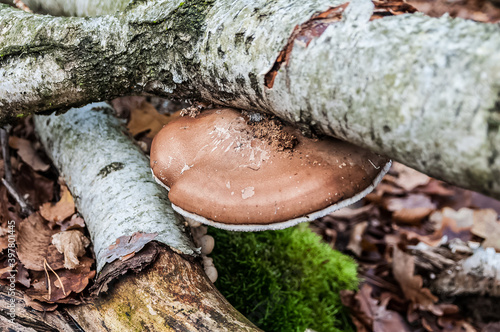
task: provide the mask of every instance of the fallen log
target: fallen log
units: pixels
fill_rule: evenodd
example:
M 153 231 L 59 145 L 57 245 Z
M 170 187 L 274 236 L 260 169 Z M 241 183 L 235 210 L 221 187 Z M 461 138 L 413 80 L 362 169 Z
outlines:
M 222 0 L 208 2 L 196 0 L 178 2 L 164 1 L 133 2 L 125 9 L 126 1 L 89 11 L 92 1 L 69 1 L 62 11 L 71 14 L 114 14 L 92 18 L 68 18 L 34 15 L 6 7 L 0 8 L 0 26 L 3 32 L 0 38 L 0 103 L 2 107 L 0 121 L 38 111 L 49 111 L 130 94 L 153 94 L 169 98 L 198 99 L 243 109 L 272 113 L 301 127 L 348 141 L 392 158 L 434 177 L 500 198 L 500 115 L 500 35 L 498 26 L 447 17 L 431 18 L 418 13 L 392 16 L 379 3 L 375 9 L 370 1 L 353 1 L 348 7 L 341 1 L 305 1 L 276 0 L 264 3 Z M 411 8 L 405 7 L 401 12 L 412 12 Z

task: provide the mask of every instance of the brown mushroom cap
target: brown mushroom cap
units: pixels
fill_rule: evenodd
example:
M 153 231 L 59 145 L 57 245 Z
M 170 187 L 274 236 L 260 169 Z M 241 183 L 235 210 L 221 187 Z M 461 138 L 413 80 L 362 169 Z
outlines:
M 215 109 L 203 112 L 195 118 L 183 117 L 169 123 L 154 138 L 151 149 L 151 166 L 155 179 L 170 191 L 169 196 L 175 210 L 187 217 L 222 229 L 248 231 L 286 228 L 304 221 L 311 221 L 353 203 L 368 194 L 381 179 L 390 167 L 390 160 L 345 142 L 330 138 L 321 140 L 306 138 L 297 130 L 291 127 L 283 127 L 283 131 L 297 137 L 296 145 L 291 149 L 279 149 L 268 140 L 256 138 L 242 114 L 232 109 Z

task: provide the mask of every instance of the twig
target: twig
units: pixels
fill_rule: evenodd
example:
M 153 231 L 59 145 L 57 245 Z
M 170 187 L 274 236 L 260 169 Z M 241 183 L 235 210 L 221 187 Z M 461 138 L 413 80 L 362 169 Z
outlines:
M 5 128 L 0 128 L 0 141 L 2 148 L 2 154 L 4 162 L 5 175 L 5 179 L 10 183 L 13 183 L 13 179 L 12 175 L 10 157 L 8 142 L 8 133 L 10 129 L 7 125 Z
M 46 277 L 47 283 L 46 285 L 48 290 L 48 296 L 47 300 L 50 301 L 51 297 L 51 283 L 49 274 L 47 270 L 46 264 L 47 262 L 45 258 L 44 260 L 44 269 Z
M 2 179 L 2 182 L 7 189 L 9 193 L 21 207 L 21 213 L 22 217 L 26 217 L 34 213 L 33 209 L 26 201 L 11 183 L 9 183 L 6 179 Z
M 5 177 L 2 181 L 9 193 L 15 200 L 21 208 L 21 213 L 22 217 L 26 217 L 30 215 L 34 212 L 34 209 L 30 206 L 19 192 L 14 184 L 13 180 L 12 171 L 10 160 L 10 156 L 8 142 L 8 133 L 9 127 L 0 128 L 0 142 L 2 149 L 2 155 L 4 163 Z
M 31 13 L 33 13 L 33 11 L 21 0 L 13 0 L 14 3 L 16 7 L 24 11 Z
M 64 295 L 66 296 L 67 295 L 65 291 L 64 285 L 58 274 L 54 271 L 48 263 L 46 259 L 44 259 L 44 263 L 51 271 L 56 277 L 60 284 Z

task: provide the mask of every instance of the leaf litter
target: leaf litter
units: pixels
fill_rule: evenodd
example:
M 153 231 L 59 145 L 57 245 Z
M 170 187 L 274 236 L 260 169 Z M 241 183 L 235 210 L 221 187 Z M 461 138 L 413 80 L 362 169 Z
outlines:
M 500 275 L 500 255 L 499 251 L 500 225 L 498 218 L 498 201 L 480 194 L 457 188 L 427 176 L 395 162 L 393 167 L 376 189 L 355 207 L 342 209 L 312 223 L 311 227 L 318 233 L 334 248 L 353 256 L 359 262 L 359 272 L 362 283 L 358 292 L 347 292 L 342 295 L 343 303 L 350 308 L 353 321 L 358 331 L 486 331 L 493 324 L 500 321 L 500 312 L 481 315 L 481 310 L 472 311 L 462 304 L 472 300 L 480 303 L 489 301 L 483 292 L 494 287 L 494 271 Z M 469 275 L 459 274 L 460 269 L 468 268 L 482 272 Z M 483 288 L 482 292 L 473 288 Z
M 4 186 L 0 186 L 0 285 L 6 285 L 13 269 L 15 270 L 15 281 L 19 290 L 23 292 L 26 305 L 38 311 L 53 311 L 61 304 L 80 304 L 85 296 L 84 291 L 91 284 L 95 274 L 95 262 L 92 254 L 88 249 L 90 242 L 85 235 L 85 222 L 76 212 L 73 197 L 64 183 L 59 183 L 58 176 L 48 162 L 48 158 L 43 152 L 34 134 L 33 127 L 29 119 L 12 128 L 9 144 L 12 149 L 11 160 L 13 180 L 19 192 L 37 211 L 24 219 L 20 217 L 20 207 L 9 195 Z M 4 176 L 4 162 L 0 159 L 0 176 Z M 9 258 L 15 258 L 14 266 L 9 265 Z M 12 222 L 15 222 L 15 232 L 10 232 Z M 10 240 L 15 236 L 15 241 Z

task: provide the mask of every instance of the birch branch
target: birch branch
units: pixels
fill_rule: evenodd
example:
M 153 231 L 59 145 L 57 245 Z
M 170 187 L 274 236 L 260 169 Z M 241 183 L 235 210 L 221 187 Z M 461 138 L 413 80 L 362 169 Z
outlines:
M 370 2 L 360 0 L 352 1 L 338 22 L 329 22 L 321 36 L 304 42 L 292 40 L 286 62 L 280 64 L 277 58 L 286 45 L 295 26 L 309 21 L 313 15 L 341 5 L 342 1 L 328 0 L 253 2 L 223 0 L 157 1 L 133 2 L 123 12 L 108 16 L 83 19 L 42 17 L 18 12 L 7 8 L 0 9 L 0 28 L 7 32 L 0 37 L 0 51 L 7 55 L 0 60 L 2 119 L 27 113 L 27 109 L 50 110 L 118 96 L 137 93 L 160 95 L 168 98 L 201 99 L 238 108 L 273 113 L 308 130 L 314 129 L 383 154 L 437 178 L 500 198 L 500 35 L 499 26 L 446 17 L 432 18 L 420 14 L 400 15 L 369 21 L 373 9 Z M 271 74 L 277 74 L 271 82 L 265 80 Z
M 63 115 L 37 116 L 34 121 L 38 135 L 48 154 L 64 178 L 75 200 L 75 204 L 84 218 L 90 234 L 96 256 L 98 273 L 106 262 L 110 263 L 107 248 L 122 236 L 130 236 L 137 232 L 145 234 L 155 234 L 154 239 L 171 247 L 184 254 L 194 255 L 196 251 L 191 241 L 184 232 L 183 220 L 175 216 L 167 197 L 167 193 L 158 186 L 152 178 L 149 168 L 149 160 L 131 141 L 124 133 L 125 128 L 111 115 L 112 109 L 107 103 L 98 103 L 88 105 L 80 109 L 72 109 Z

